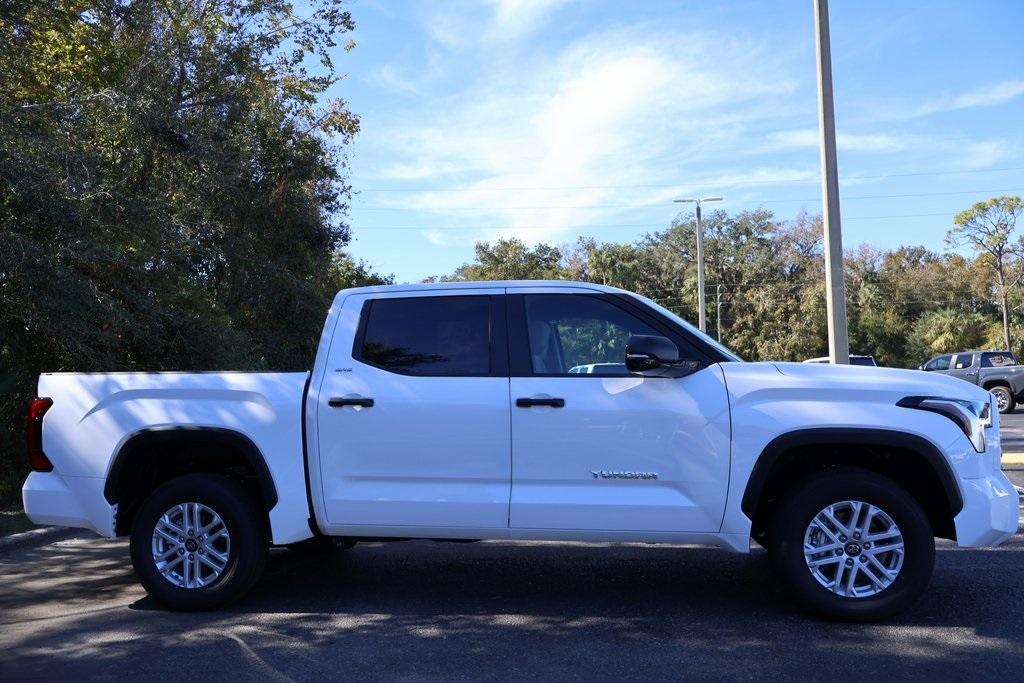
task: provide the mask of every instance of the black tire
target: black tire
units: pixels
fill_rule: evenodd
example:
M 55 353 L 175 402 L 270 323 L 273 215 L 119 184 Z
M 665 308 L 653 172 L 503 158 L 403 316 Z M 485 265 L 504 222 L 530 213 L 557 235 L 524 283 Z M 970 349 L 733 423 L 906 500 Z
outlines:
M 925 590 L 933 572 L 935 551 L 933 530 L 924 512 L 915 499 L 894 481 L 870 471 L 853 468 L 837 468 L 814 474 L 794 486 L 782 499 L 773 518 L 771 536 L 774 546 L 771 555 L 775 567 L 786 581 L 794 597 L 806 608 L 830 619 L 853 622 L 869 622 L 887 619 L 911 606 Z M 904 542 L 903 562 L 895 579 L 890 585 L 874 595 L 863 597 L 847 597 L 839 595 L 823 585 L 813 576 L 804 556 L 804 538 L 812 521 L 824 508 L 844 501 L 858 501 L 874 505 L 886 513 L 898 527 Z M 858 551 L 859 546 L 846 546 L 851 552 Z
M 355 545 L 355 541 L 346 538 L 326 536 L 319 536 L 295 543 L 286 545 L 289 550 L 298 554 L 307 555 L 316 555 L 332 553 L 337 550 L 342 550 L 350 548 Z
M 216 474 L 191 474 L 172 479 L 157 487 L 144 501 L 133 521 L 130 543 L 131 558 L 136 574 L 149 595 L 171 609 L 183 611 L 198 611 L 219 608 L 235 602 L 245 595 L 261 576 L 267 559 L 268 545 L 265 515 L 250 492 L 237 482 Z M 219 515 L 231 539 L 223 571 L 207 585 L 194 588 L 179 587 L 161 573 L 153 556 L 153 538 L 158 520 L 168 510 L 183 503 L 201 503 Z
M 1015 398 L 1011 390 L 1007 387 L 1000 385 L 990 387 L 989 391 L 997 398 L 997 405 L 1003 404 L 999 411 L 1002 414 L 1012 413 L 1015 410 L 1016 404 Z

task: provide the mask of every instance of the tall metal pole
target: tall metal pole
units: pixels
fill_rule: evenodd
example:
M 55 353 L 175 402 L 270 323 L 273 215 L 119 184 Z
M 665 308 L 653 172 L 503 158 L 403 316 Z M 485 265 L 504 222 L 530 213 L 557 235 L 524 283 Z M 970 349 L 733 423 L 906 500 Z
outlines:
M 721 331 L 721 302 L 722 284 L 718 284 L 716 287 L 716 331 L 717 339 L 720 343 L 722 338 Z
M 829 355 L 832 363 L 849 364 L 849 353 L 843 265 L 843 255 L 835 132 L 828 7 L 828 0 L 814 0 L 815 14 L 820 140 L 820 152 L 822 175 L 822 187 Z
M 701 207 L 703 202 L 715 202 L 722 201 L 722 197 L 706 197 L 702 198 L 691 198 L 672 200 L 676 203 L 696 203 L 696 228 L 697 250 L 696 254 L 698 273 L 698 309 L 699 327 L 700 331 L 706 331 L 706 304 L 704 250 Z
M 705 272 L 701 207 L 701 202 L 698 200 L 696 204 L 696 229 L 697 251 L 698 289 L 699 328 L 702 332 L 706 332 L 706 303 L 705 280 Z

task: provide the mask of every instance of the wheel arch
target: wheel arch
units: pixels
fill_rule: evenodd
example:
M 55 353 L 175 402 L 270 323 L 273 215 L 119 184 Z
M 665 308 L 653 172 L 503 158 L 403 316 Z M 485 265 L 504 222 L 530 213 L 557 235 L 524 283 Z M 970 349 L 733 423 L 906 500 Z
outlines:
M 758 457 L 747 483 L 741 502 L 741 509 L 752 522 L 755 537 L 764 530 L 768 516 L 777 497 L 800 478 L 811 472 L 833 466 L 854 466 L 874 471 L 893 479 L 917 499 L 928 515 L 937 536 L 955 538 L 954 518 L 963 507 L 963 498 L 951 466 L 940 450 L 926 438 L 896 430 L 847 428 L 811 428 L 784 433 L 769 442 Z
M 269 468 L 261 451 L 249 437 L 235 430 L 221 427 L 197 426 L 147 427 L 134 433 L 123 442 L 113 458 L 105 481 L 103 493 L 108 503 L 119 506 L 114 530 L 119 534 L 127 533 L 134 514 L 145 495 L 157 485 L 176 475 L 193 472 L 214 472 L 229 475 L 249 485 L 264 510 L 268 513 L 277 504 L 278 494 Z

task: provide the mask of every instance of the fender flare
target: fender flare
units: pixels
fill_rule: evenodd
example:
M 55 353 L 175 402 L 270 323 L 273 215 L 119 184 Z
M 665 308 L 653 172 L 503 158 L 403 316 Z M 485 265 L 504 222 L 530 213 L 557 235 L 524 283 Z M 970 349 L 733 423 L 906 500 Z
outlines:
M 793 448 L 820 445 L 854 445 L 892 447 L 912 451 L 926 460 L 931 466 L 942 485 L 952 516 L 956 516 L 963 508 L 963 498 L 950 464 L 940 450 L 930 441 L 922 437 L 896 430 L 883 429 L 836 428 L 808 428 L 785 433 L 773 439 L 761 452 L 750 474 L 741 503 L 741 509 L 748 518 L 753 519 L 763 490 L 773 466 L 782 455 Z
M 169 444 L 214 444 L 228 446 L 240 453 L 256 474 L 260 490 L 267 512 L 277 504 L 278 496 L 273 479 L 262 453 L 249 437 L 235 430 L 218 427 L 194 426 L 167 426 L 146 428 L 133 433 L 121 446 L 115 455 L 107 474 L 104 486 L 104 496 L 110 504 L 116 503 L 117 493 L 122 480 L 136 461 L 148 449 L 154 446 L 165 446 Z

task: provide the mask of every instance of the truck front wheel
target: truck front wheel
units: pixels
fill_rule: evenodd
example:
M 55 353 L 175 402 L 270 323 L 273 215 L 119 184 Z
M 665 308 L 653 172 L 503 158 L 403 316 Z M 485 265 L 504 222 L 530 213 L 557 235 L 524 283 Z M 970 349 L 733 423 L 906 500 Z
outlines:
M 934 537 L 929 521 L 917 501 L 894 481 L 870 471 L 851 468 L 835 468 L 810 476 L 795 486 L 780 503 L 773 521 L 772 537 L 776 544 L 773 560 L 797 599 L 812 611 L 833 619 L 859 622 L 885 619 L 909 607 L 924 591 L 932 574 L 935 552 Z
M 261 576 L 267 558 L 268 542 L 261 512 L 252 495 L 241 484 L 222 476 L 211 474 L 191 474 L 170 480 L 157 487 L 144 501 L 133 522 L 130 543 L 132 563 L 141 583 L 150 595 L 171 609 L 193 611 L 222 607 L 241 598 Z

